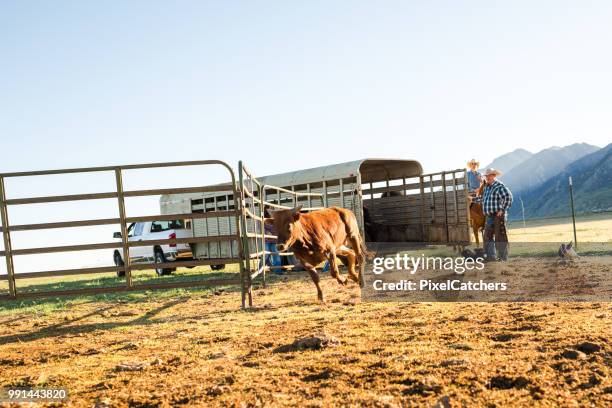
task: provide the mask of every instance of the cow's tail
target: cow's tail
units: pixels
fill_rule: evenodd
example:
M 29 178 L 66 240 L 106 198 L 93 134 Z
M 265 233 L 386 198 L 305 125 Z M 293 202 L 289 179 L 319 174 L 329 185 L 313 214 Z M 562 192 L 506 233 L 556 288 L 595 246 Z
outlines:
M 355 216 L 352 211 L 345 209 L 338 209 L 339 215 L 345 226 L 348 241 L 356 256 L 357 267 L 359 267 L 360 273 L 365 264 L 367 249 L 364 241 L 361 236 L 358 224 Z

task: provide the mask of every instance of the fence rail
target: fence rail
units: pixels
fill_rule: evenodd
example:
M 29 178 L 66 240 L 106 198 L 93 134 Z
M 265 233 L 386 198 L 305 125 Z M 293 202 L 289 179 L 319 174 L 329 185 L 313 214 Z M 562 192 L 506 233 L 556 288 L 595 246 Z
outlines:
M 238 196 L 234 172 L 227 163 L 217 160 L 200 160 L 194 161 L 136 164 L 132 165 L 80 168 L 6 173 L 0 174 L 0 213 L 2 224 L 1 231 L 4 243 L 4 251 L 0 251 L 0 255 L 6 259 L 7 275 L 0 275 L 0 281 L 9 281 L 9 295 L 1 295 L 0 299 L 11 299 L 82 294 L 95 294 L 122 291 L 199 286 L 229 285 L 239 283 L 244 275 L 243 251 L 240 235 L 235 234 L 209 237 L 177 238 L 142 241 L 128 241 L 127 225 L 135 222 L 164 221 L 179 219 L 193 219 L 235 216 L 237 224 L 241 213 L 239 206 L 233 210 L 198 213 L 144 216 L 127 216 L 125 209 L 125 199 L 132 197 L 154 196 L 165 194 L 198 193 L 225 191 L 232 191 L 235 197 Z M 112 191 L 78 194 L 16 198 L 7 198 L 5 179 L 10 178 L 85 173 L 114 172 L 116 185 L 116 190 Z M 189 166 L 214 166 L 222 166 L 228 173 L 231 182 L 223 185 L 138 190 L 123 190 L 123 175 L 126 170 L 180 167 Z M 101 199 L 116 199 L 120 217 L 15 225 L 9 223 L 8 206 L 53 203 L 71 201 L 100 200 Z M 45 230 L 63 228 L 100 226 L 118 224 L 121 230 L 121 242 L 115 242 L 13 249 L 11 239 L 11 232 Z M 124 264 L 119 266 L 54 270 L 15 273 L 13 256 L 95 250 L 101 249 L 121 249 Z M 231 258 L 198 259 L 168 263 L 132 263 L 130 259 L 130 247 L 176 244 L 192 244 L 215 241 L 238 241 L 239 256 Z M 155 268 L 164 268 L 189 267 L 216 264 L 221 263 L 239 263 L 241 279 L 219 279 L 183 282 L 163 282 L 152 284 L 133 284 L 132 271 Z M 33 292 L 19 290 L 16 281 L 24 279 L 106 273 L 125 273 L 125 284 L 117 286 Z

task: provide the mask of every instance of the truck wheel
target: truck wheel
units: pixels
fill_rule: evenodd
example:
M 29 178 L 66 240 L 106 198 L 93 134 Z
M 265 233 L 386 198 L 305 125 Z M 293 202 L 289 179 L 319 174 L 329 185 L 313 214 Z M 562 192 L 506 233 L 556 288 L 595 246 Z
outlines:
M 164 255 L 163 252 L 159 250 L 155 252 L 155 263 L 158 264 L 162 263 L 166 263 L 166 260 Z M 155 268 L 155 270 L 158 276 L 168 275 L 172 272 L 172 268 Z
M 215 265 L 210 265 L 211 270 L 216 271 L 221 270 L 225 268 L 225 264 L 217 264 Z
M 123 267 L 124 265 L 124 261 L 123 261 L 119 252 L 115 251 L 113 258 L 115 266 L 119 267 Z M 124 277 L 125 275 L 125 270 L 121 270 L 116 272 L 118 277 Z

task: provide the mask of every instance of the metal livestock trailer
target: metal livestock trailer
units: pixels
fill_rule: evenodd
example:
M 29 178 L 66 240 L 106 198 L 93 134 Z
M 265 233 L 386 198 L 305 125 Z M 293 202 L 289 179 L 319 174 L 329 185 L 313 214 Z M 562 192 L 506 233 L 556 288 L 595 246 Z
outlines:
M 293 207 L 301 204 L 306 209 L 336 206 L 350 209 L 355 213 L 363 235 L 368 242 L 416 242 L 466 244 L 470 242 L 469 209 L 467 198 L 467 182 L 465 168 L 434 173 L 424 174 L 420 162 L 413 160 L 381 159 L 368 158 L 354 161 L 255 178 L 240 165 L 241 187 L 247 192 L 245 206 L 254 217 L 246 217 L 247 236 L 251 232 L 245 247 L 258 249 L 257 233 L 261 233 L 261 225 L 257 220 L 257 214 L 262 212 L 259 204 L 260 200 L 273 207 Z M 203 213 L 235 210 L 236 203 L 229 184 L 227 191 L 164 195 L 160 197 L 161 214 Z M 203 237 L 232 235 L 237 233 L 235 214 L 222 217 L 213 217 L 192 219 L 194 237 Z M 234 258 L 238 252 L 238 242 L 219 241 L 193 244 L 193 254 L 196 259 Z M 249 189 L 252 196 L 249 203 Z

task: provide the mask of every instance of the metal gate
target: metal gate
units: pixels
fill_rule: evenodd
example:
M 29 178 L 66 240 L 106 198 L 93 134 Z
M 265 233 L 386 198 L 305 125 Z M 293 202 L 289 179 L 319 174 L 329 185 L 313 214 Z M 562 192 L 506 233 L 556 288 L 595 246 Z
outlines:
M 239 183 L 228 163 L 216 160 L 142 164 L 118 166 L 8 173 L 0 174 L 0 211 L 5 251 L 0 251 L 0 257 L 6 257 L 7 275 L 0 275 L 0 280 L 8 281 L 8 294 L 0 296 L 0 300 L 10 300 L 54 296 L 89 295 L 114 292 L 206 286 L 241 285 L 242 307 L 252 306 L 252 281 L 260 275 L 265 286 L 267 272 L 275 268 L 293 269 L 291 262 L 279 267 L 266 266 L 266 238 L 277 238 L 265 233 L 264 208 L 292 208 L 304 200 L 309 204 L 302 211 L 309 211 L 320 208 L 310 205 L 315 197 L 321 202 L 324 194 L 297 192 L 275 186 L 264 185 L 239 161 Z M 116 191 L 81 194 L 19 198 L 8 198 L 4 180 L 10 178 L 82 173 L 109 172 L 115 173 Z M 230 182 L 222 185 L 125 191 L 123 187 L 123 172 L 127 170 L 212 165 L 221 166 L 227 170 Z M 75 220 L 47 223 L 12 225 L 9 221 L 8 210 L 10 206 L 104 199 L 117 199 L 118 218 Z M 101 243 L 14 249 L 11 243 L 11 232 L 108 225 L 119 224 L 122 241 Z M 125 265 L 15 273 L 14 260 L 15 256 L 93 250 L 121 249 Z M 125 198 L 186 193 L 218 193 L 225 196 L 226 204 L 222 211 L 215 206 L 212 210 L 194 211 L 192 207 L 189 212 L 143 216 L 126 216 Z M 192 227 L 199 220 L 230 220 L 236 224 L 229 227 L 229 233 L 222 234 L 158 240 L 128 241 L 128 224 L 139 222 L 171 220 L 187 219 L 192 221 Z M 193 249 L 197 244 L 227 244 L 230 256 L 221 257 L 222 251 L 218 251 L 219 256 L 202 259 L 194 256 L 193 260 L 161 263 L 131 263 L 130 258 L 130 248 L 138 246 L 149 246 L 171 244 L 191 244 Z M 209 279 L 137 284 L 133 280 L 133 272 L 145 269 L 187 267 L 218 264 L 238 264 L 240 273 L 240 278 Z M 125 272 L 125 281 L 121 285 L 60 290 L 26 291 L 18 285 L 19 280 L 77 275 L 115 273 Z M 234 206 L 229 206 L 228 191 L 234 198 Z M 282 257 L 291 257 L 293 253 L 282 253 Z M 235 244 L 239 251 L 231 251 Z
M 0 275 L 0 280 L 8 280 L 8 294 L 0 295 L 0 300 L 9 300 L 40 297 L 93 294 L 113 292 L 203 286 L 233 285 L 243 282 L 244 270 L 242 240 L 239 234 L 210 237 L 179 238 L 130 242 L 127 235 L 128 224 L 141 222 L 233 216 L 236 221 L 235 232 L 239 231 L 238 221 L 241 214 L 241 207 L 237 206 L 232 210 L 207 212 L 199 214 L 193 213 L 145 216 L 126 216 L 125 199 L 129 197 L 137 197 L 179 193 L 196 193 L 229 190 L 238 197 L 234 172 L 227 163 L 216 160 L 195 161 L 142 164 L 132 165 L 8 173 L 0 174 L 0 210 L 4 247 L 4 251 L 0 251 L 0 256 L 5 258 L 7 271 L 7 275 Z M 22 198 L 7 198 L 8 193 L 5 187 L 5 180 L 9 178 L 26 177 L 39 177 L 64 174 L 88 173 L 101 172 L 114 173 L 116 184 L 115 191 L 55 196 L 46 196 Z M 127 170 L 178 167 L 183 166 L 220 166 L 225 169 L 231 182 L 224 185 L 125 191 L 123 187 L 123 172 Z M 48 223 L 14 225 L 10 224 L 8 208 L 13 206 L 102 199 L 117 199 L 118 218 L 76 220 Z M 109 225 L 120 225 L 122 241 L 101 243 L 14 249 L 11 243 L 11 233 L 18 231 L 31 231 L 64 228 Z M 130 262 L 130 248 L 138 246 L 148 246 L 172 244 L 191 244 L 212 241 L 237 241 L 239 253 L 228 259 L 202 260 L 197 259 L 170 263 L 152 263 L 134 264 Z M 123 257 L 124 266 L 113 266 L 15 273 L 14 257 L 25 255 L 94 250 L 101 249 L 121 249 Z M 239 265 L 241 278 L 231 277 L 227 279 L 209 279 L 138 284 L 133 282 L 133 272 L 145 269 L 187 267 L 216 264 L 217 263 L 235 263 Z M 125 272 L 125 281 L 116 286 L 88 287 L 75 289 L 32 291 L 22 290 L 18 283 L 21 279 L 29 279 L 75 275 L 115 273 Z
M 266 234 L 264 211 L 266 207 L 273 209 L 291 209 L 296 207 L 301 200 L 307 202 L 301 211 L 312 211 L 323 207 L 312 207 L 312 199 L 317 198 L 322 200 L 323 194 L 319 193 L 308 193 L 298 192 L 275 186 L 262 184 L 246 167 L 242 161 L 239 161 L 239 181 L 241 197 L 241 232 L 245 273 L 243 275 L 243 307 L 245 307 L 245 299 L 252 307 L 252 285 L 255 278 L 261 275 L 264 288 L 266 283 L 266 272 L 276 269 L 291 269 L 295 266 L 289 261 L 285 265 L 274 267 L 266 265 L 266 257 L 272 253 L 267 251 L 265 243 L 267 238 L 276 239 L 276 235 Z M 285 259 L 292 259 L 294 253 L 287 252 L 277 254 Z

